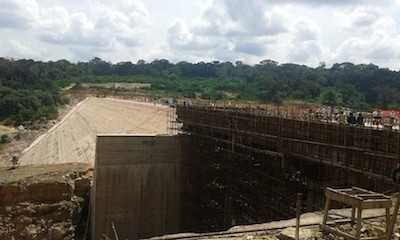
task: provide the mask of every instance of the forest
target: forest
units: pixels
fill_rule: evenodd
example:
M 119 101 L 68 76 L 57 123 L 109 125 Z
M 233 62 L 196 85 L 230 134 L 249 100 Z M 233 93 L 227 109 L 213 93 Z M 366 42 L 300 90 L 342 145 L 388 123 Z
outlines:
M 149 62 L 140 59 L 137 63 L 127 62 L 111 63 L 96 57 L 87 62 L 79 62 L 75 63 L 64 60 L 46 62 L 22 59 L 18 60 L 0 58 L 0 121 L 8 120 L 16 124 L 26 121 L 42 119 L 50 119 L 57 116 L 57 107 L 65 102 L 60 95 L 60 89 L 72 83 L 95 82 L 131 82 L 152 83 L 152 90 L 158 90 L 178 96 L 216 100 L 225 99 L 250 100 L 279 103 L 288 100 L 296 100 L 361 109 L 382 108 L 400 108 L 400 72 L 370 64 L 337 63 L 329 67 L 322 63 L 317 67 L 286 63 L 281 63 L 271 60 L 264 60 L 254 65 L 249 65 L 239 61 L 234 63 L 217 61 L 192 63 L 186 62 L 173 63 L 165 59 L 160 59 Z

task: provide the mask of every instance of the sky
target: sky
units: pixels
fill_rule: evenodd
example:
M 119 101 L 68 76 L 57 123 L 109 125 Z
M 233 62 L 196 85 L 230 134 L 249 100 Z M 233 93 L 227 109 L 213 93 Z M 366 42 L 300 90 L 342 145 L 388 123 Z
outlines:
M 184 61 L 194 62 L 203 61 L 241 61 L 252 65 L 268 58 L 283 63 L 287 62 L 317 66 L 322 63 L 329 65 L 339 62 L 370 63 L 398 70 L 400 66 L 400 0 L 0 0 L 0 56 L 12 58 L 31 58 L 43 61 L 65 59 L 73 62 L 89 60 L 96 56 L 111 62 L 163 59 L 168 59 L 173 62 Z

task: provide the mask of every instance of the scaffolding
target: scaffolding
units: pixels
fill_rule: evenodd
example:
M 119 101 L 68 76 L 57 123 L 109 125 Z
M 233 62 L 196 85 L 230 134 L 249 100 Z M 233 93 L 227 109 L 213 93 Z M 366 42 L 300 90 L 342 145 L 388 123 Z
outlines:
M 180 125 L 177 121 L 176 108 L 174 107 L 169 107 L 167 111 L 167 134 L 170 135 L 176 135 L 179 133 L 180 129 Z
M 398 168 L 400 157 L 400 132 L 387 129 L 376 129 L 296 119 L 276 109 L 263 108 L 202 105 L 186 105 L 177 105 L 176 112 L 178 122 L 182 123 L 181 130 L 190 135 L 198 148 L 194 155 L 198 158 L 200 169 L 208 174 L 202 181 L 204 186 L 210 185 L 216 192 L 213 196 L 216 203 L 214 208 L 221 213 L 221 221 L 230 226 L 229 221 L 242 224 L 259 222 L 295 216 L 294 205 L 297 192 L 303 192 L 306 211 L 321 209 L 323 205 L 323 191 L 326 186 L 342 187 L 359 186 L 381 192 L 393 190 L 399 186 L 391 180 L 393 171 Z

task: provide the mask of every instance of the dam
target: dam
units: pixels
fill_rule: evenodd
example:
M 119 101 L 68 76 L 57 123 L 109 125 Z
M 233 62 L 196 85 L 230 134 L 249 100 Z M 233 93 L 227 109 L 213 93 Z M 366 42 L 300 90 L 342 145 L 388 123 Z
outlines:
M 265 110 L 252 108 L 204 106 L 197 105 L 189 106 L 185 104 L 176 106 L 176 118 L 170 126 L 179 125 L 179 134 L 175 135 L 134 136 L 100 135 L 97 139 L 94 187 L 92 193 L 92 236 L 100 237 L 104 234 L 111 236 L 116 228 L 122 239 L 137 239 L 182 232 L 198 232 L 221 231 L 236 225 L 263 223 L 275 220 L 287 219 L 295 217 L 296 194 L 303 193 L 303 212 L 319 211 L 323 208 L 324 196 L 323 192 L 326 187 L 344 187 L 355 186 L 370 189 L 377 192 L 388 193 L 399 190 L 399 186 L 393 177 L 399 167 L 400 145 L 400 132 L 387 129 L 375 129 L 337 124 L 298 120 L 280 116 L 273 116 Z
M 184 216 L 190 216 L 187 208 L 184 203 L 189 201 L 188 196 L 192 190 L 189 183 L 188 168 L 187 158 L 184 152 L 185 138 L 176 136 L 156 135 L 98 135 L 97 140 L 95 171 L 92 204 L 92 239 L 99 239 L 104 235 L 113 237 L 113 231 L 118 231 L 122 239 L 139 239 L 162 234 L 179 232 L 186 229 L 189 222 Z

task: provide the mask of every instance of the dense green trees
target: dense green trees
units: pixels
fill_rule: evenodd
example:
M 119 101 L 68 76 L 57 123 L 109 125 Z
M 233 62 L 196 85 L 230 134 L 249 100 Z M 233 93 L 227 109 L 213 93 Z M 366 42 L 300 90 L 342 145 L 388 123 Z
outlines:
M 60 102 L 59 98 L 58 89 L 55 83 L 57 79 L 64 79 L 67 77 L 80 75 L 79 70 L 75 65 L 63 60 L 55 62 L 36 62 L 32 60 L 20 60 L 16 61 L 0 58 L 0 121 L 7 119 L 13 121 L 16 125 L 26 121 L 36 120 L 42 118 L 47 119 L 57 117 L 57 106 Z
M 216 99 L 231 98 L 280 102 L 284 100 L 300 100 L 318 102 L 329 105 L 340 105 L 359 108 L 377 107 L 388 108 L 400 108 L 400 73 L 371 64 L 356 65 L 351 63 L 340 63 L 328 68 L 323 64 L 315 68 L 294 64 L 283 64 L 270 60 L 264 60 L 255 65 L 248 65 L 238 61 L 234 63 L 226 62 L 202 62 L 194 63 L 184 62 L 172 63 L 165 59 L 160 59 L 147 63 L 141 59 L 137 63 L 123 62 L 113 64 L 96 57 L 88 62 L 71 63 L 65 60 L 53 62 L 44 62 L 29 60 L 20 60 L 16 61 L 0 58 L 0 120 L 11 118 L 18 122 L 33 119 L 54 117 L 56 113 L 56 108 L 60 101 L 58 89 L 74 82 L 105 82 L 114 81 L 143 82 L 152 83 L 153 89 L 161 90 L 183 96 Z
M 239 61 L 234 64 L 229 62 L 200 62 L 196 63 L 180 62 L 174 64 L 165 59 L 155 60 L 149 63 L 141 60 L 136 64 L 129 62 L 123 62 L 115 64 L 108 63 L 98 58 L 89 62 L 86 74 L 94 75 L 93 81 L 101 81 L 108 78 L 100 78 L 96 76 L 110 76 L 114 79 L 124 76 L 129 78 L 118 78 L 126 81 L 145 81 L 153 84 L 154 88 L 174 92 L 188 96 L 200 96 L 208 98 L 218 99 L 229 96 L 237 96 L 238 98 L 279 102 L 283 100 L 290 99 L 318 102 L 326 102 L 328 97 L 335 97 L 334 103 L 342 105 L 360 108 L 375 107 L 399 107 L 400 99 L 400 73 L 371 64 L 363 64 L 357 65 L 350 63 L 335 64 L 329 69 L 324 64 L 315 68 L 294 64 L 283 64 L 270 60 L 264 60 L 254 66 L 245 64 Z

